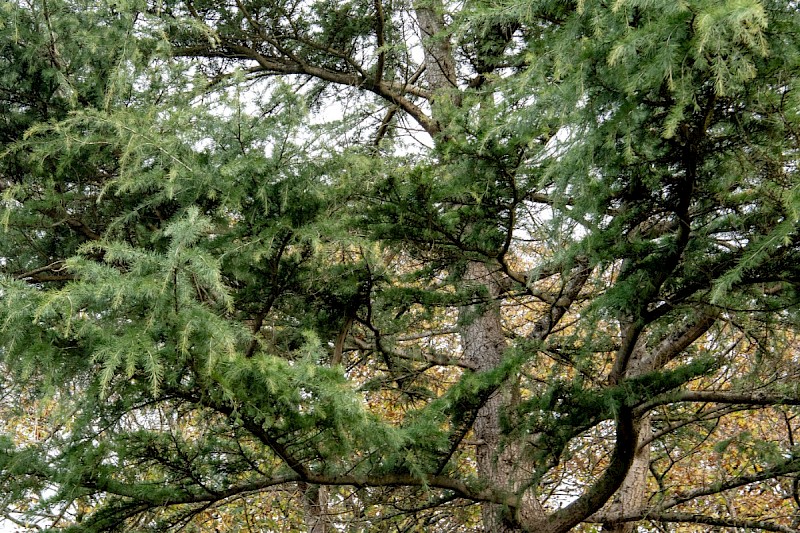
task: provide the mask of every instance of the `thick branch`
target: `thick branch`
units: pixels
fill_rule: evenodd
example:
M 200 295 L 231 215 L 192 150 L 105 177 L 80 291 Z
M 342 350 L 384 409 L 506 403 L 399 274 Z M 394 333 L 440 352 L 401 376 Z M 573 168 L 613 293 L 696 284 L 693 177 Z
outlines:
M 654 349 L 648 351 L 640 357 L 636 357 L 628 371 L 629 376 L 633 370 L 633 377 L 661 368 L 677 356 L 709 330 L 716 320 L 719 314 L 717 310 L 703 312 L 698 318 L 686 324 L 676 331 L 668 335 L 658 343 Z
M 460 480 L 441 475 L 417 476 L 406 474 L 390 474 L 370 476 L 313 474 L 301 475 L 295 473 L 251 482 L 212 492 L 205 490 L 198 492 L 186 490 L 180 492 L 154 484 L 128 484 L 109 478 L 101 478 L 88 481 L 85 485 L 89 488 L 147 503 L 153 506 L 178 505 L 219 501 L 242 494 L 256 492 L 280 485 L 299 482 L 333 486 L 374 487 L 428 487 L 451 491 L 457 496 L 476 502 L 490 502 L 513 507 L 516 503 L 516 498 L 512 495 L 489 488 L 474 488 Z
M 638 436 L 635 420 L 632 412 L 626 408 L 621 408 L 616 422 L 616 443 L 609 465 L 597 481 L 575 501 L 551 514 L 541 523 L 525 524 L 527 531 L 549 531 L 553 533 L 565 533 L 600 509 L 613 495 L 622 484 L 633 461 Z

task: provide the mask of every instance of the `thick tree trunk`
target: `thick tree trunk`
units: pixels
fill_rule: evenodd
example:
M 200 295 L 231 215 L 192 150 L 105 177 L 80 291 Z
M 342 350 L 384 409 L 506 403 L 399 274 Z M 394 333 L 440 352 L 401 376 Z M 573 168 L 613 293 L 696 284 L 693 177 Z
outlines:
M 497 367 L 501 362 L 507 345 L 503 331 L 499 304 L 500 286 L 485 263 L 472 260 L 467 267 L 463 281 L 474 287 L 476 295 L 486 295 L 485 301 L 462 307 L 459 314 L 460 330 L 465 362 L 478 371 L 487 371 Z M 514 384 L 506 383 L 495 392 L 478 412 L 473 427 L 474 436 L 477 441 L 476 458 L 478 474 L 492 486 L 516 493 L 522 488 L 520 464 L 521 456 L 519 443 L 503 442 L 500 415 L 511 407 L 514 395 Z M 423 41 L 425 53 L 425 74 L 430 90 L 448 98 L 447 103 L 460 106 L 454 55 L 446 31 L 441 0 L 418 0 L 415 4 L 415 13 Z M 508 510 L 498 504 L 482 504 L 482 519 L 486 533 L 508 533 L 521 530 L 515 527 L 507 514 Z M 520 500 L 520 513 L 531 518 L 543 516 L 543 510 L 532 491 L 527 491 Z M 437 102 L 431 101 L 433 105 L 433 118 L 438 123 L 442 117 L 437 112 Z
M 487 302 L 466 306 L 460 311 L 461 334 L 465 361 L 480 371 L 490 370 L 500 365 L 506 346 L 498 301 L 499 287 L 484 263 L 473 262 L 468 265 L 464 281 L 474 286 L 476 294 L 488 291 Z M 476 458 L 478 475 L 496 487 L 515 492 L 523 488 L 520 474 L 526 470 L 520 468 L 521 455 L 519 443 L 503 442 L 501 418 L 503 412 L 507 412 L 513 403 L 515 383 L 506 383 L 496 391 L 479 411 L 473 425 L 474 436 L 477 441 Z M 519 531 L 506 520 L 508 511 L 499 505 L 483 504 L 482 517 L 485 531 L 501 533 Z M 531 519 L 541 517 L 543 512 L 532 491 L 527 491 L 521 502 L 521 512 Z
M 443 34 L 445 27 L 443 15 L 443 8 L 441 0 L 418 0 L 415 4 L 415 14 L 425 49 L 425 65 L 426 69 L 425 76 L 432 91 L 457 88 L 457 81 L 455 65 L 455 60 L 450 42 Z

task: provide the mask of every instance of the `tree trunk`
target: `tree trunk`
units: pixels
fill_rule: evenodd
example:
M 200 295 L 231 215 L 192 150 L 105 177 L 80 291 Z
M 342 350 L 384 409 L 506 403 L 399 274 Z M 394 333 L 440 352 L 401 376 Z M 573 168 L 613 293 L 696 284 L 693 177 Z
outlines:
M 302 492 L 303 510 L 303 516 L 307 526 L 309 533 L 329 533 L 335 530 L 332 525 L 330 517 L 328 514 L 328 498 L 327 487 L 314 484 L 303 483 L 299 483 L 299 488 Z
M 443 34 L 445 29 L 443 14 L 443 8 L 441 0 L 418 0 L 415 4 L 415 13 L 425 51 L 426 78 L 432 91 L 457 88 L 457 80 L 455 66 L 455 61 L 449 39 Z
M 488 291 L 488 302 L 464 306 L 460 311 L 461 335 L 465 360 L 478 371 L 486 371 L 496 367 L 501 363 L 506 344 L 502 328 L 500 309 L 498 302 L 499 287 L 484 263 L 470 262 L 465 273 L 465 282 L 472 284 L 477 294 Z M 476 442 L 476 461 L 479 476 L 498 488 L 514 492 L 521 490 L 522 484 L 520 464 L 521 456 L 519 444 L 511 441 L 502 442 L 501 414 L 508 411 L 513 404 L 515 383 L 506 383 L 496 391 L 479 411 L 473 426 Z M 485 532 L 502 533 L 518 531 L 507 519 L 507 511 L 497 504 L 482 504 L 482 518 Z M 544 512 L 530 489 L 522 497 L 520 509 L 527 519 L 540 518 Z
M 460 331 L 465 361 L 478 371 L 487 371 L 497 367 L 501 362 L 507 345 L 503 331 L 498 297 L 501 291 L 498 283 L 484 262 L 471 261 L 467 266 L 463 281 L 474 286 L 476 295 L 487 295 L 486 301 L 462 307 L 459 312 Z M 501 413 L 507 412 L 513 401 L 514 384 L 506 383 L 495 392 L 478 412 L 473 427 L 474 436 L 477 441 L 476 458 L 478 474 L 491 485 L 515 493 L 522 488 L 519 465 L 521 456 L 519 443 L 502 442 Z M 422 36 L 425 54 L 425 76 L 431 91 L 445 96 L 451 105 L 460 106 L 454 55 L 446 31 L 441 0 L 418 0 L 415 4 L 415 13 Z M 488 533 L 503 533 L 519 531 L 501 505 L 484 503 L 481 508 L 484 530 Z M 520 511 L 524 516 L 541 517 L 544 512 L 532 491 L 526 491 L 521 500 Z M 441 122 L 436 103 L 432 101 L 434 121 Z

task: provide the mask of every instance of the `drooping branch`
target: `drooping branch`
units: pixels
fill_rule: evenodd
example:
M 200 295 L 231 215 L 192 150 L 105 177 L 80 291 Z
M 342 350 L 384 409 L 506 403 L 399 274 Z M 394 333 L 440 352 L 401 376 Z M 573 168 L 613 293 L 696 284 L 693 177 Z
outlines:
M 177 387 L 166 388 L 172 394 L 180 398 L 198 405 L 201 405 L 228 417 L 236 416 L 240 419 L 243 427 L 264 445 L 271 449 L 274 454 L 283 461 L 286 466 L 298 475 L 301 480 L 307 478 L 310 474 L 309 468 L 265 428 L 254 419 L 240 412 L 227 402 L 213 398 L 209 395 L 199 396 Z

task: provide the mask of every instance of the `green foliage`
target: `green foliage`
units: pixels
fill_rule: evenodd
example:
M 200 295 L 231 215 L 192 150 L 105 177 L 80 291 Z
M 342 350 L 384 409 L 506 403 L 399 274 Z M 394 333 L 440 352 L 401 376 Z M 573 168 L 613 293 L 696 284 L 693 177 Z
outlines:
M 254 530 L 315 518 L 302 499 L 329 490 L 343 529 L 473 527 L 473 504 L 505 506 L 513 528 L 540 527 L 519 509 L 531 498 L 540 498 L 563 532 L 604 509 L 604 466 L 629 452 L 612 440 L 646 419 L 665 427 L 660 444 L 747 458 L 733 476 L 797 474 L 786 457 L 797 424 L 786 414 L 787 437 L 772 440 L 748 431 L 700 440 L 683 426 L 713 427 L 713 416 L 671 400 L 690 390 L 752 398 L 752 405 L 796 403 L 796 345 L 800 202 L 797 172 L 799 24 L 794 4 L 775 1 L 471 1 L 430 11 L 443 30 L 422 35 L 423 6 L 405 2 L 82 2 L 52 1 L 0 4 L 0 357 L 7 397 L 21 401 L 0 429 L 0 473 L 6 514 L 36 526 L 77 531 L 209 529 L 228 514 Z M 457 87 L 434 86 L 432 62 L 418 63 L 438 45 L 454 63 Z M 575 508 L 546 494 L 577 486 L 600 502 L 578 518 L 561 519 Z M 42 411 L 46 437 L 20 423 L 23 407 Z M 671 401 L 681 421 L 655 416 Z M 642 500 L 642 518 L 664 511 Z M 671 456 L 653 451 L 652 472 Z M 515 473 L 496 474 L 512 453 Z M 661 484 L 651 502 L 664 501 L 671 489 Z M 490 444 L 475 436 L 496 423 Z M 578 457 L 591 467 L 588 474 L 569 464 Z

